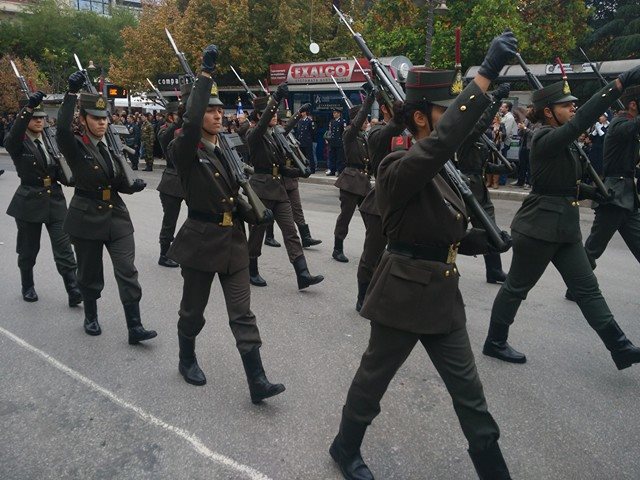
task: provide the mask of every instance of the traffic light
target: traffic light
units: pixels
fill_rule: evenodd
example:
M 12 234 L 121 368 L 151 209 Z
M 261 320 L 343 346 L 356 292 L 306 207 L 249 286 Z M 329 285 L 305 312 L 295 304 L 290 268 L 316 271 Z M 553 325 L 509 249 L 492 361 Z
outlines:
M 128 90 L 125 88 L 117 85 L 111 84 L 106 85 L 107 94 L 107 98 L 111 99 L 116 98 L 128 98 Z

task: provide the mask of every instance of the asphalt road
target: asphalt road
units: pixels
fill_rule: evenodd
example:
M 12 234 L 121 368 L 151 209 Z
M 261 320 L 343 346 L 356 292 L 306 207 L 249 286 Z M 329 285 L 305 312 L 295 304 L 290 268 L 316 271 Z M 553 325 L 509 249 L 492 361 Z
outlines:
M 265 288 L 252 288 L 252 303 L 263 339 L 262 355 L 269 379 L 285 383 L 287 392 L 256 407 L 250 403 L 244 372 L 229 328 L 219 285 L 215 284 L 206 314 L 208 322 L 197 341 L 198 359 L 209 380 L 205 387 L 188 386 L 177 372 L 176 320 L 182 285 L 179 270 L 157 266 L 161 206 L 155 188 L 161 172 L 142 173 L 150 188 L 126 199 L 136 230 L 136 262 L 143 290 L 141 307 L 144 325 L 159 331 L 158 339 L 133 348 L 127 344 L 124 318 L 110 267 L 105 268 L 106 286 L 98 306 L 103 336 L 89 337 L 82 330 L 82 308 L 68 308 L 62 282 L 56 271 L 45 232 L 35 274 L 38 303 L 22 302 L 15 250 L 16 225 L 11 217 L 0 214 L 0 479 L 339 479 L 340 475 L 326 451 L 338 427 L 342 403 L 368 340 L 368 323 L 355 312 L 356 272 L 364 231 L 360 218 L 355 215 L 344 249 L 351 262 L 342 264 L 331 260 L 332 232 L 339 205 L 335 187 L 305 184 L 301 187 L 306 216 L 313 235 L 325 243 L 306 252 L 310 271 L 326 275 L 323 283 L 299 293 L 284 249 L 264 248 L 260 271 L 270 284 Z M 564 284 L 555 269 L 548 270 L 521 309 L 512 330 L 511 343 L 529 356 L 526 365 L 512 365 L 482 356 L 480 352 L 497 286 L 485 284 L 483 259 L 463 256 L 459 262 L 471 340 L 490 408 L 502 430 L 501 445 L 514 479 L 640 479 L 640 365 L 618 373 L 607 351 L 573 304 L 563 299 Z M 448 394 L 424 351 L 417 347 L 392 383 L 382 403 L 382 412 L 367 432 L 362 452 L 377 479 L 476 479 Z M 629 338 L 640 344 L 638 264 L 617 235 L 599 262 L 597 273 L 604 295 Z M 5 210 L 18 182 L 7 156 L 0 156 L 0 167 L 8 170 L 0 179 L 0 204 Z M 520 203 L 501 200 L 496 202 L 498 223 L 506 228 Z M 582 208 L 582 232 L 587 233 L 593 216 Z

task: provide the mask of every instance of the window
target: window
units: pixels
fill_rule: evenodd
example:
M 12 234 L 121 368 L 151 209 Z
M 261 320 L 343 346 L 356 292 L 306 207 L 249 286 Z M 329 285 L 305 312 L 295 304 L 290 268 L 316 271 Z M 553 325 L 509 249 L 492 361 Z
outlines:
M 110 0 L 76 0 L 76 5 L 79 10 L 93 11 L 93 12 L 104 15 L 110 15 Z

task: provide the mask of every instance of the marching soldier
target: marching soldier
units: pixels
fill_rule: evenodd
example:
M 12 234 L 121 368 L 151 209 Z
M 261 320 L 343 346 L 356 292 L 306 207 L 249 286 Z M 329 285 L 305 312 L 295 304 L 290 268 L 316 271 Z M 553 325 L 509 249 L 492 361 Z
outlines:
M 141 322 L 139 304 L 141 293 L 137 270 L 134 264 L 135 248 L 132 225 L 129 213 L 120 193 L 130 194 L 144 190 L 146 184 L 138 178 L 132 186 L 128 185 L 124 169 L 129 165 L 119 161 L 120 152 L 115 152 L 106 140 L 108 117 L 107 103 L 101 95 L 83 93 L 78 100 L 78 93 L 85 83 L 83 72 L 76 72 L 69 77 L 69 88 L 58 114 L 57 129 L 56 133 L 58 144 L 72 171 L 75 179 L 75 193 L 70 203 L 64 226 L 75 248 L 78 260 L 78 281 L 84 304 L 84 330 L 88 335 L 101 335 L 97 312 L 97 301 L 104 286 L 102 253 L 105 246 L 111 258 L 127 323 L 129 345 L 156 337 L 156 332 L 144 329 Z M 80 120 L 86 132 L 83 136 L 75 136 L 72 130 L 73 115 L 77 100 L 80 108 Z
M 469 452 L 480 479 L 507 480 L 510 476 L 498 444 L 499 429 L 488 410 L 466 330 L 464 305 L 458 286 L 459 276 L 455 262 L 456 253 L 471 254 L 483 253 L 491 248 L 484 230 L 473 229 L 467 232 L 467 214 L 463 200 L 439 173 L 491 102 L 486 93 L 490 83 L 516 51 L 517 41 L 510 31 L 494 39 L 477 76 L 456 99 L 450 89 L 455 72 L 412 68 L 408 74 L 404 118 L 416 142 L 407 152 L 393 152 L 383 160 L 377 172 L 376 199 L 389 243 L 372 280 L 360 315 L 372 321 L 370 341 L 348 393 L 339 431 L 330 448 L 330 453 L 346 479 L 368 480 L 373 478 L 359 451 L 367 427 L 380 412 L 380 401 L 393 377 L 419 340 L 426 350 L 450 393 L 457 415 L 469 444 Z M 504 244 L 509 245 L 509 236 L 503 231 Z
M 342 117 L 342 113 L 341 109 L 335 108 L 332 113 L 333 117 L 329 124 L 326 135 L 328 137 L 326 141 L 329 146 L 329 155 L 327 163 L 328 168 L 326 172 L 325 172 L 327 176 L 335 176 L 337 171 L 338 175 L 344 167 L 344 151 L 342 138 L 346 123 Z
M 489 150 L 480 139 L 491 123 L 501 105 L 501 100 L 509 96 L 510 84 L 504 82 L 491 94 L 495 100 L 483 115 L 470 134 L 466 138 L 457 152 L 458 165 L 461 172 L 467 176 L 470 182 L 470 188 L 478 202 L 491 218 L 495 220 L 495 210 L 485 183 L 485 173 L 494 174 L 508 173 L 508 167 L 488 162 Z M 493 284 L 505 282 L 506 274 L 502 269 L 500 253 L 488 253 L 483 256 L 486 268 L 486 281 Z M 471 222 L 474 227 L 481 228 L 479 221 L 472 214 Z
M 595 94 L 577 111 L 567 81 L 557 82 L 534 92 L 532 98 L 534 108 L 530 120 L 542 122 L 533 135 L 530 155 L 531 175 L 533 188 L 512 221 L 514 248 L 510 271 L 493 304 L 489 329 L 483 350 L 484 354 L 507 362 L 526 363 L 526 356 L 512 348 L 507 342 L 508 332 L 521 303 L 540 278 L 551 262 L 559 271 L 587 321 L 599 336 L 609 351 L 618 369 L 623 369 L 640 362 L 640 350 L 629 341 L 615 320 L 601 292 L 581 240 L 579 220 L 579 200 L 594 199 L 600 203 L 604 199 L 596 187 L 581 183 L 583 172 L 583 164 L 572 144 L 621 94 L 623 90 L 640 84 L 640 66 L 624 73 Z
M 145 119 L 142 125 L 141 132 L 141 139 L 142 147 L 144 155 L 144 160 L 146 165 L 143 171 L 153 171 L 153 163 L 154 157 L 153 153 L 154 139 L 155 136 L 154 131 L 154 127 L 150 120 L 148 116 L 145 116 Z
M 43 132 L 47 115 L 41 107 L 41 103 L 44 96 L 43 92 L 35 92 L 30 97 L 4 140 L 4 146 L 11 157 L 21 182 L 7 210 L 7 214 L 15 218 L 18 230 L 17 241 L 18 265 L 20 269 L 23 299 L 29 303 L 39 300 L 34 287 L 33 270 L 39 250 L 42 226 L 46 226 L 51 241 L 54 259 L 58 271 L 62 277 L 68 296 L 68 306 L 75 306 L 82 302 L 82 297 L 76 281 L 76 271 L 77 265 L 68 235 L 62 229 L 67 210 L 66 200 L 59 181 L 63 178 L 59 167 L 54 161 L 53 153 L 48 151 L 43 139 Z
M 298 168 L 288 167 L 272 134 L 273 129 L 277 124 L 277 111 L 278 105 L 288 91 L 287 84 L 281 84 L 271 97 L 259 97 L 254 100 L 254 113 L 257 118 L 257 123 L 246 131 L 246 142 L 249 149 L 249 158 L 255 173 L 251 175 L 250 184 L 265 206 L 271 210 L 282 233 L 289 258 L 295 269 L 299 290 L 321 282 L 325 278 L 321 275 L 312 276 L 309 272 L 300 239 L 297 234 L 290 201 L 282 179 L 283 176 L 295 177 L 302 174 Z M 253 286 L 267 286 L 266 281 L 261 277 L 258 267 L 258 258 L 261 254 L 261 248 L 266 225 L 252 225 L 249 233 L 250 281 Z
M 367 289 L 386 246 L 387 240 L 382 230 L 382 220 L 377 206 L 374 186 L 365 197 L 359 208 L 365 227 L 365 240 L 357 271 L 358 293 L 355 310 L 360 311 L 366 294 Z M 383 122 L 377 125 L 372 126 L 367 137 L 367 143 L 370 161 L 369 171 L 375 178 L 379 164 L 392 150 L 392 142 L 394 137 L 398 137 L 403 148 L 406 140 L 404 137 L 399 137 L 405 129 L 404 120 L 402 114 L 402 102 L 396 101 L 391 111 L 380 94 L 376 94 L 376 98 L 383 116 Z
M 337 218 L 334 233 L 334 248 L 331 257 L 340 262 L 349 262 L 348 258 L 344 255 L 343 244 L 348 232 L 348 227 L 357 206 L 361 204 L 370 189 L 369 162 L 369 156 L 365 132 L 367 116 L 369 115 L 375 96 L 369 84 L 365 83 L 363 87 L 368 92 L 363 104 L 350 108 L 349 113 L 351 124 L 344 129 L 342 139 L 347 163 L 334 184 L 340 189 L 340 213 Z
M 636 166 L 640 160 L 640 86 L 635 86 L 626 89 L 621 99 L 625 109 L 616 116 L 610 124 L 604 139 L 604 184 L 614 196 L 610 201 L 600 204 L 595 204 L 595 216 L 590 234 L 585 243 L 585 249 L 591 263 L 595 267 L 595 260 L 601 256 L 614 233 L 618 231 L 636 259 L 640 262 L 640 201 L 635 181 Z M 566 297 L 571 300 L 575 299 L 568 289 Z
M 166 107 L 167 113 L 166 123 L 160 127 L 158 134 L 158 140 L 166 160 L 166 167 L 163 172 L 161 180 L 157 188 L 163 209 L 163 216 L 162 225 L 159 237 L 160 249 L 159 265 L 172 268 L 178 267 L 177 263 L 167 257 L 167 253 L 173 240 L 179 214 L 184 195 L 182 187 L 175 165 L 174 160 L 168 153 L 167 149 L 182 121 L 179 112 L 180 102 L 169 102 Z M 182 102 L 186 101 L 185 94 L 190 85 L 182 85 Z
M 218 52 L 213 44 L 204 49 L 200 75 L 195 82 L 185 110 L 183 128 L 169 147 L 182 183 L 188 208 L 188 216 L 169 252 L 170 256 L 180 264 L 184 283 L 178 323 L 179 355 L 179 370 L 186 382 L 195 385 L 204 385 L 207 379 L 198 364 L 195 353 L 195 338 L 206 323 L 203 314 L 207 304 L 213 279 L 218 274 L 225 299 L 230 324 L 246 373 L 252 402 L 256 403 L 283 392 L 286 388 L 281 384 L 271 384 L 267 379 L 263 368 L 259 349 L 262 344 L 254 313 L 250 310 L 250 294 L 247 245 L 243 221 L 256 223 L 256 215 L 250 206 L 239 194 L 239 186 L 219 146 L 218 135 L 222 128 L 223 104 L 218 97 L 217 88 L 212 79 Z

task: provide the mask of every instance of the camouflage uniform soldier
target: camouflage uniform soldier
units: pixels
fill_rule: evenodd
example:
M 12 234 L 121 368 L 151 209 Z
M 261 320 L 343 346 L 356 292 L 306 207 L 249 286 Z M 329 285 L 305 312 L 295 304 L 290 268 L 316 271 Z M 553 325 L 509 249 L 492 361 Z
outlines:
M 144 122 L 142 126 L 142 131 L 141 136 L 142 144 L 144 152 L 144 160 L 146 164 L 144 171 L 153 171 L 153 156 L 154 136 L 155 138 L 154 129 L 152 124 L 147 118 Z

